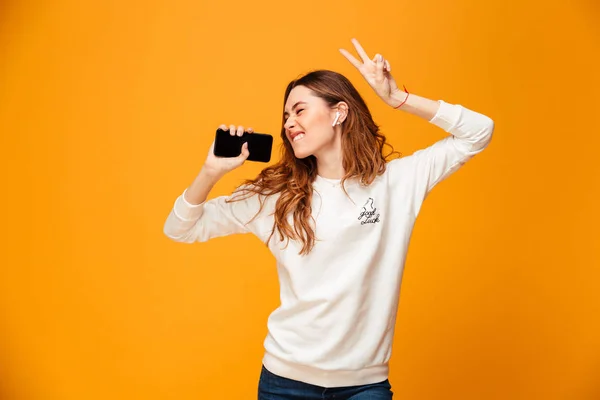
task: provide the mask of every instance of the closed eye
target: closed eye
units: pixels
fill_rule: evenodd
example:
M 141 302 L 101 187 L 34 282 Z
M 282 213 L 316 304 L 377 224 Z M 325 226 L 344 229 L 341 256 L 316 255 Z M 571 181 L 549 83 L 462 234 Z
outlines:
M 304 109 L 299 109 L 296 111 L 296 115 L 300 115 L 303 110 L 304 112 Z M 288 115 L 287 115 L 286 114 L 284 118 L 286 122 L 289 117 Z

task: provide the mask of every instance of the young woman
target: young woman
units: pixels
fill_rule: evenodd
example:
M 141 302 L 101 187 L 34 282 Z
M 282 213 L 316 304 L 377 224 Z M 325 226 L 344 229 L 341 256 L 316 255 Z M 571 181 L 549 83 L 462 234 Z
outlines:
M 280 285 L 281 305 L 270 315 L 258 391 L 260 399 L 391 399 L 393 394 L 387 376 L 405 257 L 414 224 L 424 199 L 435 185 L 450 175 L 489 144 L 494 128 L 494 122 L 488 117 L 457 104 L 431 100 L 400 90 L 391 74 L 390 63 L 378 54 L 371 60 L 357 41 L 353 41 L 361 62 L 345 50 L 339 50 L 358 70 L 381 99 L 391 107 L 416 115 L 450 133 L 445 138 L 409 156 L 389 160 L 383 149 L 387 144 L 359 93 L 345 77 L 332 71 L 315 71 L 289 83 L 285 93 L 281 134 L 283 145 L 281 161 L 264 169 L 255 179 L 248 180 L 231 195 L 206 200 L 210 190 L 223 175 L 243 164 L 248 155 L 246 146 L 238 158 L 218 158 L 213 155 L 212 146 L 197 179 L 177 197 L 164 225 L 164 233 L 173 240 L 186 243 L 203 242 L 215 237 L 239 233 L 253 233 L 267 245 L 275 257 Z M 243 126 L 223 126 L 232 135 L 245 133 Z

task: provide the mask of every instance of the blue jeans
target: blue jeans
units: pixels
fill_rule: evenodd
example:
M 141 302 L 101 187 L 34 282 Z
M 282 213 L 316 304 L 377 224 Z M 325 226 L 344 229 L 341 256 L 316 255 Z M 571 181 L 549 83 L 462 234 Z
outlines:
M 267 370 L 263 365 L 260 377 L 258 391 L 258 400 L 388 400 L 392 399 L 393 394 L 390 383 L 388 379 L 382 382 L 364 385 L 331 388 L 327 388 L 298 381 L 276 375 Z

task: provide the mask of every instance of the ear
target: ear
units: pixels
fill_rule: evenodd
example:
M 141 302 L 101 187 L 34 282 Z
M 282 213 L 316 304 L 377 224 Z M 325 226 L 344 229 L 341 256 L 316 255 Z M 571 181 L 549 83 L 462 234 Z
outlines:
M 348 107 L 347 103 L 342 101 L 338 103 L 336 107 L 336 111 L 340 113 L 340 116 L 338 120 L 338 123 L 342 123 L 346 120 L 348 113 Z

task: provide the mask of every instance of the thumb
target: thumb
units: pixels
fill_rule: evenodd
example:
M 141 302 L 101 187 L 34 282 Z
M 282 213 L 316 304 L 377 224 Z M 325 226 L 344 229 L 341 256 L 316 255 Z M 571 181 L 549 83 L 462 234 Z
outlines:
M 241 154 L 238 156 L 241 161 L 245 161 L 248 157 L 249 155 L 248 146 L 248 142 L 246 142 L 242 145 Z
M 383 80 L 384 74 L 384 61 L 383 56 L 379 55 L 378 53 L 375 57 L 376 69 L 376 76 L 378 81 L 379 81 Z

